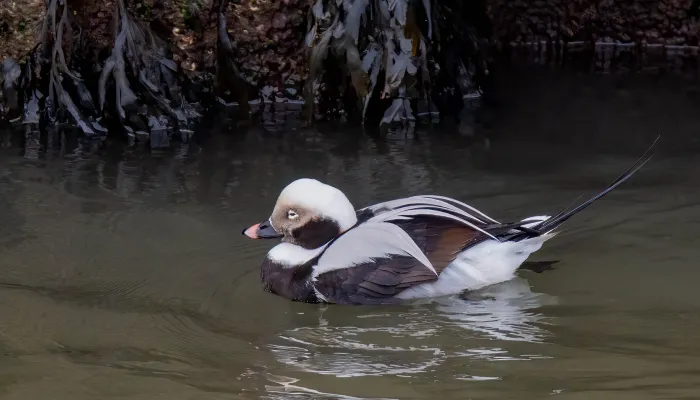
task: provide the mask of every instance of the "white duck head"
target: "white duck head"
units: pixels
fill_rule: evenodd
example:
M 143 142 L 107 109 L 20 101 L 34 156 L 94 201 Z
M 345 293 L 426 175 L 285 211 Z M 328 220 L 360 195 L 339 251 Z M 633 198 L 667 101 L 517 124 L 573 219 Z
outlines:
M 283 189 L 268 220 L 250 227 L 243 231 L 245 235 L 253 239 L 263 239 L 280 238 L 285 242 L 308 249 L 318 248 L 352 227 L 357 223 L 357 216 L 354 207 L 343 193 L 336 188 L 313 179 L 304 178 L 293 182 Z

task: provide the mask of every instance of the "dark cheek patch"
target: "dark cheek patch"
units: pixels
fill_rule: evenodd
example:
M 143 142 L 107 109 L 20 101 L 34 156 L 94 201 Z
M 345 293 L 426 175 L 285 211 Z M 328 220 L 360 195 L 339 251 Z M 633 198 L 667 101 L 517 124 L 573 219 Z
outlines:
M 314 249 L 320 247 L 334 238 L 340 233 L 340 227 L 336 222 L 324 219 L 317 220 L 312 220 L 302 226 L 291 231 L 292 236 L 297 244 L 307 249 Z

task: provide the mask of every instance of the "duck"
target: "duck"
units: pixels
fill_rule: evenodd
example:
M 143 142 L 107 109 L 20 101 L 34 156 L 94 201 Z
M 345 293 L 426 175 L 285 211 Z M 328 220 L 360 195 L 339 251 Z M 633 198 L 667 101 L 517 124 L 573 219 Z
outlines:
M 625 182 L 652 158 L 648 151 L 637 162 L 603 190 L 575 207 L 566 209 L 555 215 L 531 216 L 516 222 L 500 222 L 458 199 L 437 195 L 418 195 L 395 199 L 356 209 L 342 190 L 315 179 L 302 178 L 289 183 L 280 193 L 268 219 L 244 229 L 242 233 L 251 239 L 276 239 L 281 241 L 266 254 L 260 269 L 260 278 L 264 291 L 298 302 L 357 305 L 398 303 L 410 300 L 456 295 L 504 282 L 514 278 L 529 257 L 557 234 L 557 229 L 566 221 Z

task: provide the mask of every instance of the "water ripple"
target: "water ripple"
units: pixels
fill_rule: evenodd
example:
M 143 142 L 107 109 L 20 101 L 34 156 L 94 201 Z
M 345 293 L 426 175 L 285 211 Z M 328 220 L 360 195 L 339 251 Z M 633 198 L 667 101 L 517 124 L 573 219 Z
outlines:
M 369 398 L 363 398 L 323 392 L 298 385 L 299 379 L 273 375 L 268 374 L 268 379 L 278 385 L 266 385 L 265 387 L 268 394 L 260 398 L 273 400 L 282 399 L 286 400 L 291 399 L 325 399 L 348 400 L 369 400 Z M 372 398 L 372 400 L 395 400 L 390 398 Z
M 528 360 L 548 358 L 536 352 L 522 352 L 508 349 L 508 342 L 523 342 L 534 345 L 541 345 L 550 334 L 545 328 L 549 321 L 536 310 L 540 306 L 553 303 L 555 298 L 533 293 L 525 281 L 517 279 L 472 294 L 483 299 L 469 300 L 457 296 L 431 300 L 411 307 L 407 312 L 381 313 L 345 309 L 337 307 L 326 307 L 317 325 L 294 328 L 280 334 L 268 347 L 278 361 L 299 370 L 316 374 L 346 377 L 417 374 L 437 369 L 449 358 L 461 357 L 491 361 Z M 333 324 L 335 317 L 345 322 L 349 319 L 347 315 L 341 317 L 335 313 L 353 313 L 357 325 Z M 465 342 L 474 347 L 464 350 Z M 470 335 L 464 337 L 465 329 Z

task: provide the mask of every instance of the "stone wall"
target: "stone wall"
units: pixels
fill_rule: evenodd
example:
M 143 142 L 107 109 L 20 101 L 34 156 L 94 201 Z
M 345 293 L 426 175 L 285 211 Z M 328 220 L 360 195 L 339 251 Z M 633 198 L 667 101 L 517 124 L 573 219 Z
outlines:
M 631 0 L 627 1 L 613 0 L 489 0 L 489 13 L 494 23 L 494 31 L 497 38 L 511 40 L 517 43 L 543 39 L 560 40 L 585 40 L 660 43 L 676 45 L 697 45 L 700 31 L 697 19 L 689 16 L 692 0 Z
M 235 17 L 235 21 L 229 27 L 231 36 L 238 51 L 238 63 L 246 80 L 254 86 L 282 86 L 286 81 L 298 82 L 306 75 L 305 58 L 303 43 L 307 12 L 306 0 L 244 0 L 233 6 L 231 12 Z
M 255 105 L 293 100 L 295 113 L 300 99 L 300 87 L 308 75 L 307 48 L 304 44 L 311 0 L 125 0 L 130 13 L 164 41 L 172 55 L 167 55 L 190 77 L 222 77 L 217 59 L 220 14 L 234 49 L 225 58 L 227 63 L 232 59 L 241 76 L 255 91 L 246 97 Z M 697 48 L 700 29 L 697 18 L 689 15 L 692 0 L 487 0 L 487 12 L 492 22 L 493 37 L 496 43 L 512 43 L 522 48 L 533 48 L 531 44 L 537 42 L 533 55 L 542 60 L 540 43 L 569 42 L 578 46 L 586 42 L 597 52 L 634 53 L 628 44 L 645 47 L 660 45 L 664 51 L 674 46 L 694 46 L 693 59 L 698 60 Z M 21 60 L 37 43 L 45 11 L 44 0 L 0 0 L 0 60 L 10 58 Z M 114 45 L 114 20 L 115 0 L 66 0 L 75 16 L 73 20 L 81 33 L 81 51 L 93 53 L 85 59 L 104 60 Z M 615 68 L 616 64 L 607 59 L 588 63 L 600 70 Z M 218 94 L 230 105 L 237 101 L 234 87 Z M 454 31 L 470 24 L 440 26 L 445 37 L 456 36 Z M 194 86 L 193 92 L 203 93 L 202 86 Z M 635 62 L 645 56 L 632 55 Z M 487 26 L 489 18 L 479 18 Z M 481 10 L 468 15 L 482 15 Z
M 242 0 L 228 5 L 225 12 L 228 31 L 238 52 L 236 61 L 247 81 L 253 85 L 277 84 L 289 80 L 300 82 L 305 75 L 302 43 L 306 26 L 307 0 Z M 218 1 L 208 0 L 141 0 L 126 2 L 135 17 L 147 23 L 158 36 L 169 42 L 175 59 L 185 71 L 192 72 L 215 68 L 216 58 Z M 44 0 L 0 0 L 0 61 L 9 58 L 19 60 L 35 46 L 44 16 Z M 81 0 L 67 0 L 71 7 L 76 13 L 76 20 L 91 44 L 99 50 L 113 45 L 113 14 L 115 6 L 113 1 Z M 196 4 L 196 10 L 190 11 L 189 4 Z
M 0 62 L 6 58 L 20 59 L 23 55 L 27 54 L 36 43 L 37 35 L 37 31 L 43 18 L 44 8 L 44 0 L 0 0 Z
M 698 19 L 687 16 L 692 0 L 642 0 L 626 1 L 604 0 L 488 0 L 488 13 L 492 19 L 494 38 L 519 43 L 535 40 L 590 40 L 697 45 L 700 34 Z M 282 86 L 286 82 L 299 82 L 306 76 L 305 53 L 302 46 L 309 4 L 309 0 L 242 0 L 229 5 L 225 12 L 229 33 L 238 52 L 236 61 L 247 81 L 255 86 Z M 213 0 L 140 0 L 127 2 L 135 15 L 149 22 L 153 30 L 170 42 L 176 59 L 186 71 L 193 71 L 215 67 L 217 2 Z M 44 11 L 43 0 L 0 0 L 0 60 L 10 57 L 18 59 L 35 45 Z M 83 30 L 96 42 L 111 43 L 113 1 L 69 0 L 71 7 L 75 8 Z M 193 13 L 187 8 L 190 3 L 198 5 L 197 13 Z

